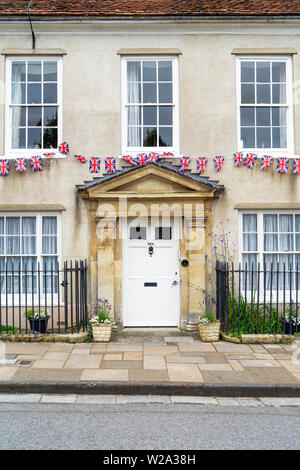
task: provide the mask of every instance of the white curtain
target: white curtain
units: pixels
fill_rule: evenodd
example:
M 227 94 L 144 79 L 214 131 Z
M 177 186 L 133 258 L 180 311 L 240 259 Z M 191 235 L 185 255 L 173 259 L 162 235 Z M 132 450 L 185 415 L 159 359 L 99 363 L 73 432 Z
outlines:
M 45 254 L 56 254 L 57 252 L 57 221 L 56 217 L 43 217 L 42 230 L 43 237 L 42 244 L 42 253 Z
M 128 103 L 141 103 L 141 62 L 133 62 L 129 61 L 127 64 Z M 128 146 L 133 147 L 137 147 L 141 146 L 141 140 L 140 136 L 141 128 L 141 106 L 134 106 L 128 105 Z
M 12 86 L 12 104 L 21 104 L 22 100 L 22 91 L 21 76 L 22 70 L 24 73 L 24 63 L 12 62 L 13 72 L 12 77 L 13 81 Z M 22 110 L 21 106 L 12 106 L 12 144 L 13 148 L 20 148 L 20 131 L 19 127 L 21 124 L 21 110 Z

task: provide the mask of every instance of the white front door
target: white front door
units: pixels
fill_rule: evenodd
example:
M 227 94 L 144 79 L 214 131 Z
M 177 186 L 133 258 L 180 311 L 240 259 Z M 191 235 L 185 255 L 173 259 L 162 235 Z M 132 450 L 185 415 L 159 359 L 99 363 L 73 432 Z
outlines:
M 179 250 L 180 228 L 179 220 L 174 218 L 167 222 L 157 218 L 152 218 L 151 220 L 145 219 L 130 221 L 123 225 L 123 322 L 124 326 L 178 326 L 180 314 L 180 287 L 171 287 L 174 280 L 179 281 L 179 261 L 180 255 Z

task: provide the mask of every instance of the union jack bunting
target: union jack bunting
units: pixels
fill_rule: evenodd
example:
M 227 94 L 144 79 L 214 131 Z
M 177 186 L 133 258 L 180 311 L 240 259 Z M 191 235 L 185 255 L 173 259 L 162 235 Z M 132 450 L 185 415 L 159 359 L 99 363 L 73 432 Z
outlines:
M 83 164 L 87 163 L 87 159 L 83 156 L 79 155 L 74 155 L 74 159 L 75 158 L 82 164 Z
M 47 158 L 57 157 L 56 156 L 56 154 L 52 152 L 53 153 L 50 152 L 48 153 L 43 153 L 43 156 Z
M 92 173 L 99 173 L 100 171 L 100 169 L 101 159 L 97 157 L 91 157 L 89 161 L 89 172 Z
M 224 156 L 215 156 L 213 160 L 215 168 L 217 172 L 220 172 L 224 163 Z
M 181 158 L 179 164 L 179 171 L 182 173 L 184 173 L 185 170 L 189 165 L 191 161 L 191 158 L 186 156 L 182 157 Z
M 294 158 L 293 165 L 293 173 L 296 174 L 300 174 L 300 158 L 296 158 L 295 160 Z
M 142 166 L 146 164 L 147 162 L 148 164 L 147 160 L 148 156 L 146 153 L 142 153 L 138 155 L 137 155 L 135 159 L 134 157 L 134 161 L 135 161 L 137 166 Z
M 243 153 L 241 152 L 236 152 L 238 153 L 234 153 L 234 166 L 238 167 L 242 166 L 243 162 Z
M 261 159 L 260 168 L 262 170 L 264 170 L 270 167 L 273 162 L 273 157 L 267 155 L 263 155 Z
M 159 158 L 159 154 L 158 154 L 154 152 L 147 155 L 147 163 L 155 163 L 157 162 Z
M 174 154 L 170 152 L 163 152 L 162 156 L 166 157 L 167 156 L 174 156 Z
M 0 160 L 0 176 L 7 176 L 9 173 L 9 161 L 6 159 L 2 159 L 4 160 Z
M 116 158 L 114 157 L 107 157 L 105 160 L 105 173 L 111 174 L 116 172 Z
M 17 158 L 15 161 L 15 167 L 17 171 L 21 173 L 26 171 L 27 166 L 26 163 L 26 159 L 24 158 Z
M 30 162 L 33 173 L 34 172 L 42 171 L 43 169 L 43 165 L 41 156 L 34 156 L 30 158 Z
M 58 148 L 59 152 L 63 154 L 64 155 L 68 155 L 69 153 L 69 144 L 66 142 L 62 142 L 59 146 Z
M 247 154 L 245 158 L 244 156 L 243 163 L 243 165 L 247 167 L 252 169 L 254 166 L 255 162 L 257 159 L 257 155 L 253 154 Z
M 207 158 L 205 157 L 201 157 L 197 159 L 197 170 L 198 174 L 202 174 L 204 173 L 207 166 Z
M 289 164 L 289 159 L 284 157 L 279 157 L 277 161 L 277 173 L 286 173 L 288 172 Z
M 136 166 L 137 164 L 134 159 L 131 155 L 125 155 L 121 157 L 124 159 L 124 160 L 132 165 Z

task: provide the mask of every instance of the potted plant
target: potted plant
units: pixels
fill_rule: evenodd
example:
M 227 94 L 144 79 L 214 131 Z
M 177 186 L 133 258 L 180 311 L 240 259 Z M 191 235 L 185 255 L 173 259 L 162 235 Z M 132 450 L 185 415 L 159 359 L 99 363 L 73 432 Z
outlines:
M 47 329 L 48 319 L 50 318 L 50 314 L 43 310 L 37 310 L 31 309 L 26 311 L 25 316 L 29 321 L 31 331 L 35 331 L 43 334 L 47 333 Z
M 95 342 L 108 342 L 110 341 L 113 323 L 110 312 L 111 310 L 111 306 L 107 299 L 97 299 L 96 304 L 94 310 L 94 314 L 90 320 L 90 325 L 92 326 L 93 336 Z
M 220 331 L 220 322 L 219 320 L 215 320 L 213 312 L 209 311 L 205 311 L 202 315 L 199 316 L 199 329 L 200 337 L 203 342 L 214 342 L 219 341 Z
M 296 309 L 296 305 L 294 301 L 291 302 L 291 303 L 286 309 L 284 316 L 282 316 L 282 320 L 284 332 L 284 334 L 293 335 L 300 332 L 300 305 Z

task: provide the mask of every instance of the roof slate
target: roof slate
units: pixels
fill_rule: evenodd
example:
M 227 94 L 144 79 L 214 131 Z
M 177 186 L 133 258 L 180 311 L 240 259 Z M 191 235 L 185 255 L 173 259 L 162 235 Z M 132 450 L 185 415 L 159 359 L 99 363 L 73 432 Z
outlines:
M 164 17 L 177 16 L 189 16 L 193 17 L 210 16 L 296 16 L 300 15 L 300 0 L 33 0 L 31 11 L 32 16 L 69 16 L 73 17 L 80 16 L 113 17 L 151 17 L 160 16 Z M 27 6 L 30 0 L 0 0 L 0 16 L 20 16 L 27 15 Z

